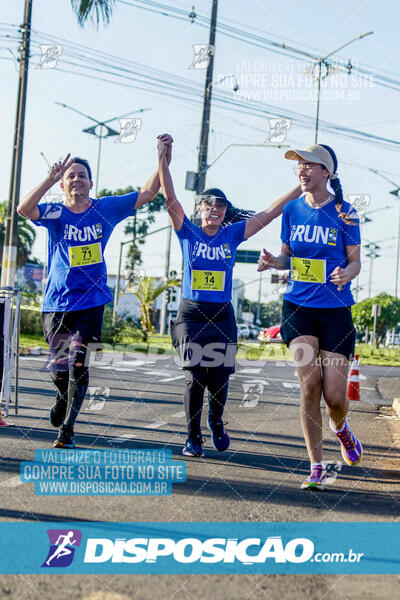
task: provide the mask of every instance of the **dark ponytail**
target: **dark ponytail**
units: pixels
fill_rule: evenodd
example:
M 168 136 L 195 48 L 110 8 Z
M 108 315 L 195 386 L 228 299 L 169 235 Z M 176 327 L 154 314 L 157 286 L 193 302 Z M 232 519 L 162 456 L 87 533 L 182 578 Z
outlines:
M 358 225 L 359 222 L 357 217 L 355 219 L 354 214 L 348 213 L 343 213 L 343 192 L 340 180 L 336 173 L 337 167 L 338 165 L 337 158 L 332 148 L 329 145 L 319 144 L 328 151 L 332 158 L 334 167 L 333 174 L 330 174 L 329 181 L 330 185 L 334 192 L 335 196 L 335 206 L 338 213 L 338 217 L 344 221 L 348 225 Z
M 247 210 L 241 209 L 234 207 L 230 202 L 227 206 L 226 213 L 222 225 L 228 225 L 245 220 L 251 217 L 256 213 L 252 210 Z
M 224 193 L 220 189 L 216 188 L 209 188 L 202 193 L 201 197 L 213 196 L 222 200 L 226 203 L 227 207 L 225 216 L 222 225 L 225 226 L 238 222 L 246 220 L 255 214 L 257 211 L 240 209 L 233 206 Z

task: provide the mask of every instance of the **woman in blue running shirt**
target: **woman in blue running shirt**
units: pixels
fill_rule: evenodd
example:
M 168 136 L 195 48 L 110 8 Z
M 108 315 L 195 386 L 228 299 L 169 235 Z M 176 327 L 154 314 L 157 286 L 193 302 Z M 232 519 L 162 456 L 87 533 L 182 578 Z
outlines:
M 355 334 L 350 307 L 354 303 L 349 284 L 360 273 L 360 233 L 357 213 L 349 204 L 344 202 L 341 184 L 336 174 L 337 160 L 332 148 L 324 145 L 313 145 L 300 150 L 291 150 L 285 153 L 285 158 L 298 161 L 294 169 L 298 176 L 303 194 L 283 208 L 281 236 L 282 246 L 280 256 L 274 257 L 264 249 L 259 261 L 259 271 L 270 268 L 290 269 L 289 280 L 283 303 L 281 331 L 282 338 L 289 348 L 294 359 L 301 389 L 301 423 L 311 465 L 310 474 L 301 485 L 302 489 L 324 489 L 326 477 L 326 466 L 322 461 L 322 420 L 320 404 L 322 393 L 325 400 L 330 426 L 340 443 L 343 458 L 348 465 L 358 465 L 362 456 L 362 446 L 347 423 L 348 403 L 346 396 L 348 361 L 354 350 Z M 335 195 L 326 188 L 328 181 Z
M 172 225 L 179 239 L 183 256 L 184 270 L 182 286 L 182 298 L 176 319 L 171 328 L 172 340 L 185 370 L 185 384 L 184 401 L 188 430 L 188 436 L 182 454 L 189 456 L 203 456 L 201 428 L 201 416 L 205 387 L 209 392 L 209 411 L 207 425 L 211 432 L 212 445 L 221 452 L 229 448 L 230 438 L 223 425 L 222 416 L 228 392 L 229 375 L 234 371 L 234 363 L 237 350 L 237 330 L 234 310 L 231 302 L 232 290 L 232 274 L 237 246 L 259 231 L 280 214 L 285 204 L 299 195 L 299 186 L 263 211 L 251 217 L 252 212 L 235 209 L 220 189 L 208 189 L 199 197 L 197 207 L 201 220 L 201 226 L 197 227 L 188 219 L 175 194 L 167 160 L 168 145 L 159 140 L 159 172 L 167 208 Z

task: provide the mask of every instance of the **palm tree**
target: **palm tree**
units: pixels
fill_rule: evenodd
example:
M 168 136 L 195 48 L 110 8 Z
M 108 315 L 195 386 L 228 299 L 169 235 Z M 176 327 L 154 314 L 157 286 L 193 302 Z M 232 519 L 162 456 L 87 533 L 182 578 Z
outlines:
M 73 9 L 77 16 L 79 25 L 82 26 L 89 20 L 97 27 L 102 20 L 105 25 L 109 23 L 115 3 L 115 0 L 70 0 Z
M 17 266 L 20 267 L 25 264 L 31 252 L 36 236 L 35 230 L 28 220 L 18 216 L 18 236 L 17 259 Z M 5 221 L 7 213 L 7 200 L 0 202 L 0 266 L 2 261 L 4 236 L 5 234 Z
M 173 278 L 169 279 L 166 281 L 157 281 L 157 279 L 153 277 L 144 277 L 143 279 L 139 279 L 136 285 L 129 290 L 137 297 L 139 301 L 141 314 L 140 318 L 140 322 L 142 330 L 142 341 L 147 342 L 148 334 L 154 329 L 151 320 L 153 310 L 152 306 L 157 297 L 169 288 L 180 284 L 180 280 Z

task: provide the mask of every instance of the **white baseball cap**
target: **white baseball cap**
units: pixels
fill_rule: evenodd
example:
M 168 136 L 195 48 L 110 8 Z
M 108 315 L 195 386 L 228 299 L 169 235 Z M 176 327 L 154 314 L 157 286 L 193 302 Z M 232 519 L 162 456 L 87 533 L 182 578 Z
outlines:
M 335 173 L 337 168 L 337 159 L 332 149 L 332 155 L 323 145 L 315 144 L 301 149 L 288 150 L 283 157 L 290 160 L 300 160 L 302 159 L 307 161 L 321 164 L 326 167 L 326 168 L 332 177 Z

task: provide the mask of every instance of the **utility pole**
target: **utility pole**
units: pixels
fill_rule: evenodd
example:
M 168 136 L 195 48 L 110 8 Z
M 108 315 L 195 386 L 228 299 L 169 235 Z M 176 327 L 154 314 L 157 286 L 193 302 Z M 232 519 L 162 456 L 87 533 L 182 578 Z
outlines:
M 262 277 L 262 273 L 260 272 L 259 278 L 258 297 L 257 307 L 256 318 L 256 323 L 254 324 L 259 325 L 260 323 L 260 319 L 261 301 L 261 297 Z
M 22 37 L 20 49 L 20 65 L 15 127 L 12 160 L 9 199 L 7 209 L 2 264 L 1 287 L 14 286 L 16 270 L 18 238 L 18 216 L 16 211 L 19 201 L 22 163 L 26 102 L 30 45 L 31 22 L 32 12 L 32 0 L 25 0 L 24 21 L 21 27 Z
M 200 138 L 200 144 L 198 161 L 198 165 L 197 193 L 204 191 L 205 185 L 207 166 L 208 144 L 212 88 L 214 61 L 214 52 L 210 52 L 209 61 L 207 69 L 204 93 L 203 108 L 202 122 Z M 218 0 L 212 0 L 212 9 L 210 29 L 209 42 L 209 47 L 215 47 L 216 28 L 217 16 Z
M 379 257 L 380 256 L 377 252 L 380 248 L 381 247 L 376 244 L 377 243 L 371 242 L 365 246 L 367 248 L 369 252 L 366 256 L 370 258 L 369 276 L 368 291 L 368 295 L 369 299 L 371 297 L 372 281 L 372 275 L 373 261 L 374 259 Z
M 400 188 L 398 184 L 394 182 L 385 175 L 377 170 L 370 168 L 369 170 L 377 175 L 381 177 L 390 183 L 395 186 L 395 189 L 389 192 L 391 194 L 395 196 L 399 202 L 399 213 L 398 224 L 397 247 L 396 259 L 395 282 L 395 297 L 398 298 L 398 287 L 399 277 L 400 255 Z
M 168 297 L 168 290 L 165 290 L 163 294 L 161 311 L 160 314 L 160 335 L 164 335 L 166 328 L 166 320 Z M 167 239 L 166 258 L 165 262 L 164 279 L 167 283 L 169 276 L 170 261 L 171 243 L 172 231 L 172 227 L 170 224 Z

